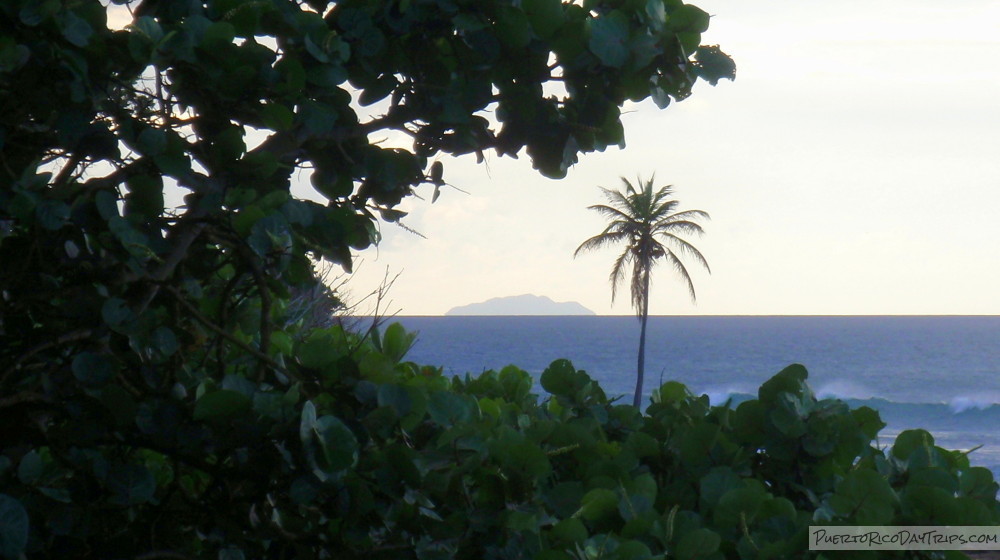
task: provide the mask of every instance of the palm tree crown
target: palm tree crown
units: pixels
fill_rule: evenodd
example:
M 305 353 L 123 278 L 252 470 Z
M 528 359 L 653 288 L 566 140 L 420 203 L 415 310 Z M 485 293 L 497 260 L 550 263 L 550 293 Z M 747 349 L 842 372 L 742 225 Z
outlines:
M 661 258 L 673 267 L 686 282 L 693 301 L 696 297 L 693 282 L 680 255 L 691 256 L 711 273 L 708 263 L 699 250 L 681 236 L 685 234 L 701 234 L 705 232 L 697 220 L 711 218 L 706 212 L 699 210 L 677 211 L 678 201 L 672 199 L 673 191 L 671 186 L 664 186 L 653 192 L 653 178 L 645 182 L 638 180 L 639 189 L 623 177 L 623 189 L 618 191 L 601 188 L 609 203 L 589 206 L 606 217 L 611 221 L 602 232 L 586 240 L 575 250 L 574 257 L 584 251 L 597 249 L 607 245 L 625 244 L 625 248 L 613 264 L 610 276 L 613 301 L 627 268 L 631 267 L 631 300 L 641 324 L 634 406 L 640 407 L 644 373 L 646 328 L 649 308 L 649 288 L 652 268 Z
M 677 211 L 679 202 L 670 198 L 673 194 L 672 185 L 664 186 L 653 192 L 653 178 L 645 182 L 639 179 L 640 190 L 622 176 L 623 189 L 619 191 L 601 188 L 609 203 L 588 207 L 611 219 L 610 223 L 601 233 L 586 240 L 576 250 L 573 256 L 609 245 L 625 244 L 625 248 L 615 261 L 609 278 L 612 285 L 612 301 L 614 301 L 618 286 L 624 277 L 628 264 L 632 267 L 631 290 L 632 303 L 638 315 L 647 307 L 648 291 L 642 288 L 657 260 L 663 259 L 677 271 L 686 283 L 692 300 L 696 299 L 694 285 L 687 268 L 679 256 L 685 254 L 692 257 L 710 272 L 710 267 L 701 252 L 681 236 L 685 234 L 703 234 L 704 230 L 696 220 L 710 218 L 709 214 L 700 210 Z

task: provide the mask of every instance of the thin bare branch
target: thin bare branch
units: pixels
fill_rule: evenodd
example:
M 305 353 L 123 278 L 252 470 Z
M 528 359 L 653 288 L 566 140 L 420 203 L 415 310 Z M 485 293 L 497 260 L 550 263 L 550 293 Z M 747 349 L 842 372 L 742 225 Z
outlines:
M 168 285 L 165 289 L 173 295 L 182 306 L 199 322 L 234 345 L 288 377 L 301 381 L 302 379 L 277 362 L 268 355 L 240 340 L 227 330 L 214 323 L 192 304 L 188 302 L 180 291 L 173 287 Z

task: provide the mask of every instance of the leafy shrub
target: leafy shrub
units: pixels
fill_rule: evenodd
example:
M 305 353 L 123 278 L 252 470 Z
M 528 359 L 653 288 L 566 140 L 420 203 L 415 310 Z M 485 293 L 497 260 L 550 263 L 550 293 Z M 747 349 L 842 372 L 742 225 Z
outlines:
M 66 365 L 66 374 L 88 381 L 90 388 L 55 406 L 23 405 L 32 422 L 21 429 L 44 434 L 45 446 L 30 443 L 38 438 L 22 433 L 6 443 L 0 463 L 0 518 L 5 519 L 0 540 L 3 556 L 128 557 L 152 553 L 225 558 L 455 558 L 625 559 L 785 558 L 805 555 L 809 524 L 920 525 L 992 525 L 998 520 L 997 485 L 988 469 L 971 466 L 965 454 L 936 447 L 930 434 L 920 430 L 902 432 L 890 449 L 872 445 L 883 424 L 875 411 L 814 398 L 801 365 L 787 368 L 760 387 L 759 396 L 736 407 L 714 406 L 675 381 L 660 386 L 646 412 L 609 400 L 596 382 L 564 360 L 554 362 L 539 378 L 549 397 L 535 396 L 531 376 L 514 367 L 448 380 L 438 369 L 401 361 L 414 338 L 397 324 L 366 338 L 335 327 L 308 332 L 293 342 L 295 359 L 285 367 L 323 387 L 308 397 L 301 381 L 280 388 L 231 373 L 217 383 L 205 380 L 140 400 L 102 370 L 112 367 L 100 355 L 83 355 Z
M 398 203 L 420 186 L 445 187 L 441 155 L 526 153 L 541 174 L 561 178 L 580 155 L 624 143 L 620 106 L 650 97 L 661 107 L 690 96 L 694 82 L 734 78 L 734 62 L 716 46 L 700 45 L 710 15 L 679 0 L 581 4 L 556 0 L 404 1 L 353 0 L 59 1 L 13 0 L 0 3 L 0 557 L 117 558 L 641 558 L 663 554 L 683 558 L 801 552 L 806 521 L 996 519 L 995 485 L 989 472 L 969 467 L 964 456 L 936 448 L 927 433 L 905 433 L 887 455 L 869 444 L 880 423 L 875 414 L 812 399 L 797 368 L 762 388 L 760 403 L 715 409 L 674 383 L 663 388 L 647 414 L 609 401 L 597 385 L 567 362 L 555 362 L 540 380 L 553 397 L 539 400 L 526 373 L 514 368 L 451 381 L 438 370 L 401 361 L 413 337 L 396 326 L 370 337 L 331 328 L 307 328 L 304 310 L 293 305 L 295 291 L 315 287 L 310 260 L 323 258 L 350 268 L 354 253 L 378 241 L 378 221 L 399 222 Z M 303 169 L 323 203 L 299 198 L 290 186 Z M 400 133 L 414 137 L 410 148 L 384 148 L 382 138 Z M 368 118 L 356 108 L 381 101 L 385 114 Z M 127 12 L 132 21 L 120 29 L 107 24 Z M 564 95 L 548 95 L 551 80 L 565 84 Z M 882 495 L 881 506 L 862 501 L 865 495 Z

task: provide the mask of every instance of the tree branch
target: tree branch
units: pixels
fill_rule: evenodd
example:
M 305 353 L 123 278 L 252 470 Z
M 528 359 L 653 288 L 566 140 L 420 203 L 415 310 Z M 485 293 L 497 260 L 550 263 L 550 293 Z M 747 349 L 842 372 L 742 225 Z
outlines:
M 195 306 L 188 302 L 178 290 L 172 286 L 167 285 L 166 290 L 171 293 L 186 310 L 199 322 L 214 332 L 240 348 L 254 357 L 286 375 L 297 380 L 301 381 L 300 377 L 294 374 L 280 364 L 264 353 L 240 340 L 229 332 L 214 323 L 200 312 Z
M 37 345 L 29 349 L 15 360 L 0 376 L 0 391 L 5 387 L 11 375 L 20 368 L 23 363 L 35 355 L 45 350 L 65 344 L 82 340 L 90 337 L 93 332 L 91 329 L 80 329 L 60 336 L 54 339 Z
M 148 307 L 159 291 L 162 282 L 170 276 L 182 260 L 187 256 L 187 252 L 191 245 L 208 225 L 203 222 L 199 222 L 183 230 L 179 236 L 176 244 L 170 254 L 150 277 L 153 283 L 136 310 L 136 315 L 141 315 Z
M 26 391 L 24 392 L 20 392 L 8 397 L 0 398 L 0 410 L 24 403 L 39 403 L 50 404 L 52 401 L 40 394 Z

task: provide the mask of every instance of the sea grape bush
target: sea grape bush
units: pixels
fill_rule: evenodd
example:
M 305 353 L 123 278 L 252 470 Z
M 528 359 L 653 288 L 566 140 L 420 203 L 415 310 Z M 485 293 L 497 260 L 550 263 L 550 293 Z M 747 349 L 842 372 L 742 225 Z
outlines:
M 263 558 L 382 558 L 697 559 L 806 557 L 808 525 L 993 525 L 1000 519 L 996 483 L 988 469 L 972 466 L 964 453 L 937 448 L 931 435 L 919 429 L 901 433 L 890 447 L 879 447 L 876 437 L 883 425 L 876 411 L 813 397 L 803 366 L 791 365 L 760 387 L 758 398 L 733 407 L 713 405 L 675 381 L 659 387 L 645 413 L 607 397 L 597 383 L 566 360 L 554 361 L 539 379 L 546 396 L 535 395 L 532 377 L 516 367 L 448 379 L 438 369 L 402 361 L 414 337 L 397 324 L 365 337 L 336 327 L 316 330 L 294 340 L 289 367 L 315 380 L 323 389 L 309 397 L 299 381 L 287 387 L 257 383 L 234 373 L 216 383 L 205 380 L 184 396 L 182 388 L 141 402 L 103 373 L 98 362 L 74 367 L 91 384 L 87 396 L 75 399 L 64 419 L 47 418 L 48 445 L 6 447 L 0 470 L 3 556 L 10 558 L 40 554 L 108 558 L 170 553 L 174 557 Z M 922 557 L 963 558 L 960 553 L 927 553 Z M 824 557 L 866 557 L 861 552 Z
M 447 184 L 444 165 L 451 155 L 525 156 L 543 176 L 562 178 L 582 154 L 625 146 L 621 106 L 651 98 L 660 108 L 691 95 L 695 82 L 734 78 L 734 63 L 720 48 L 701 43 L 711 17 L 681 0 L 563 2 L 559 0 L 6 0 L 0 3 L 0 478 L 0 555 L 80 558 L 390 556 L 420 540 L 421 556 L 445 541 L 429 533 L 437 507 L 409 480 L 391 483 L 410 455 L 428 448 L 425 424 L 461 426 L 479 410 L 473 396 L 451 391 L 443 380 L 396 372 L 409 336 L 396 329 L 360 340 L 332 329 L 309 330 L 289 298 L 317 285 L 312 264 L 320 258 L 349 269 L 356 253 L 378 242 L 380 223 L 403 219 L 398 203 L 422 188 L 433 202 Z M 421 463 L 418 482 L 440 475 L 440 464 Z
M 515 368 L 455 380 L 404 360 L 414 336 L 396 325 L 372 334 L 309 327 L 302 306 L 289 304 L 295 291 L 316 286 L 311 262 L 321 257 L 350 269 L 353 253 L 378 241 L 378 223 L 403 218 L 396 204 L 422 186 L 441 191 L 444 155 L 526 154 L 540 174 L 561 178 L 581 154 L 624 144 L 620 106 L 651 97 L 661 108 L 692 93 L 693 83 L 734 77 L 734 63 L 717 47 L 700 43 L 711 18 L 705 11 L 677 0 L 561 2 L 557 0 L 231 0 L 183 1 L 13 0 L 0 3 L 0 555 L 4 558 L 602 558 L 704 558 L 802 555 L 807 522 L 977 522 L 996 520 L 996 485 L 988 471 L 969 466 L 966 456 L 937 448 L 926 432 L 907 432 L 888 451 L 872 447 L 878 415 L 811 397 L 801 369 L 785 371 L 762 389 L 759 401 L 715 409 L 676 383 L 664 386 L 646 413 L 616 403 L 566 361 L 553 364 L 539 380 L 550 397 L 537 397 L 530 376 Z M 317 191 L 311 200 L 292 194 L 292 179 L 301 175 Z M 394 148 L 387 137 L 413 139 Z

